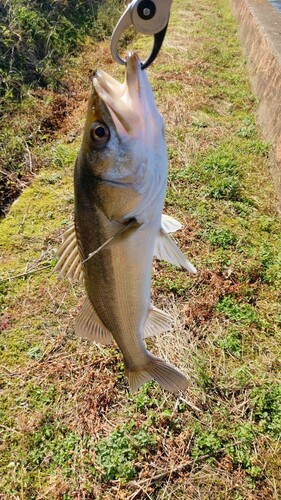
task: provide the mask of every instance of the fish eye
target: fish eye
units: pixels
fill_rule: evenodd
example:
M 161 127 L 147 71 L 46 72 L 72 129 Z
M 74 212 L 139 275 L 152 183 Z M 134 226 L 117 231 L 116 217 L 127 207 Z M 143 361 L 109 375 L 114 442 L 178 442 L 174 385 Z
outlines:
M 110 138 L 110 132 L 109 128 L 105 123 L 100 121 L 97 121 L 92 124 L 90 133 L 93 141 L 96 147 L 105 146 L 103 145 L 107 144 Z

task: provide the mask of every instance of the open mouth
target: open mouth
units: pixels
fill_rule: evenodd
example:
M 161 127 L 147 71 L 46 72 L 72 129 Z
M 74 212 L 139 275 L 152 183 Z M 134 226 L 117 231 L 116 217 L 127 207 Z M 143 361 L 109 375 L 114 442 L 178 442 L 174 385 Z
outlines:
M 109 110 L 118 133 L 123 133 L 131 134 L 137 121 L 139 122 L 141 111 L 141 90 L 144 73 L 141 69 L 141 62 L 136 53 L 130 53 L 127 59 L 126 76 L 125 82 L 122 84 L 102 70 L 98 70 L 93 80 L 93 84 L 97 93 L 101 100 L 105 103 Z

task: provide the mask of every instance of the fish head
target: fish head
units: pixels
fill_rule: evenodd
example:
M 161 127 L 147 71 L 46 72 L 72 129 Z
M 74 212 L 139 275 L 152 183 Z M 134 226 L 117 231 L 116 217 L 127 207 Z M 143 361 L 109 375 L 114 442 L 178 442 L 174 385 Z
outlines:
M 141 61 L 135 53 L 130 53 L 127 59 L 125 82 L 121 83 L 103 71 L 98 70 L 94 76 L 92 91 L 90 96 L 81 151 L 88 170 L 96 178 L 106 183 L 128 186 L 135 191 L 139 203 L 149 193 L 159 190 L 165 191 L 167 172 L 167 156 L 163 118 L 156 107 L 152 90 L 145 71 L 141 69 Z

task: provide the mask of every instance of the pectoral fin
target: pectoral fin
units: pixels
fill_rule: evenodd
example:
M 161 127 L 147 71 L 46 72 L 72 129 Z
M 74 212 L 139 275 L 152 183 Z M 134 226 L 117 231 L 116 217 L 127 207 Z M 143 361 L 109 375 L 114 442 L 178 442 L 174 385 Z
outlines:
M 173 322 L 173 318 L 167 313 L 151 305 L 148 315 L 144 328 L 144 338 L 147 338 L 156 335 L 157 333 L 161 333 L 165 331 L 168 331 L 172 329 Z
M 173 240 L 169 237 L 167 233 L 174 232 L 181 228 L 182 224 L 166 214 L 162 214 L 162 226 L 160 232 L 155 244 L 155 249 L 154 253 L 156 258 L 166 261 L 177 266 L 187 268 L 191 273 L 196 273 L 195 269 L 178 248 Z M 79 281 L 83 284 L 83 272 L 77 242 L 74 224 L 63 234 L 63 242 L 57 253 L 59 259 L 56 265 L 55 269 L 61 277 Z M 133 221 L 123 228 L 115 235 L 107 241 L 100 247 L 89 255 L 86 260 L 92 257 L 108 245 L 117 240 L 118 236 L 122 236 L 127 229 L 131 229 L 137 223 Z
M 158 236 L 155 242 L 154 254 L 157 259 L 162 260 L 177 266 L 182 267 L 194 274 L 198 273 L 193 265 L 189 262 L 185 256 L 178 247 L 174 241 L 165 230 L 161 228 Z
M 110 246 L 113 242 L 117 242 L 118 239 L 124 237 L 126 232 L 126 234 L 133 229 L 138 229 L 141 225 L 135 220 L 137 219 L 132 219 L 126 223 L 121 229 L 106 241 L 98 248 L 89 254 L 87 258 L 82 262 L 82 264 L 86 262 L 98 253 L 103 249 Z
M 54 270 L 63 278 L 68 278 L 72 280 L 77 280 L 83 284 L 84 279 L 83 276 L 83 270 L 78 248 L 75 228 L 74 223 L 63 235 L 63 243 L 57 252 L 57 256 L 59 259 Z M 82 262 L 86 262 L 100 251 L 114 242 L 126 232 L 130 230 L 134 227 L 138 228 L 139 224 L 133 219 L 119 231 L 96 250 L 90 253 L 86 259 Z
M 92 304 L 87 297 L 76 319 L 75 327 L 75 331 L 77 335 L 92 342 L 96 342 L 104 345 L 108 345 L 114 343 L 112 335 L 100 319 L 95 310 Z

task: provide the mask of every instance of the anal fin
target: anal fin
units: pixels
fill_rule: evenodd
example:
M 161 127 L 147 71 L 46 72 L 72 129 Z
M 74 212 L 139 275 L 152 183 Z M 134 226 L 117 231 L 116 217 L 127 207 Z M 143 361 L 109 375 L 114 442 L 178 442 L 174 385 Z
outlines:
M 151 305 L 144 328 L 144 338 L 147 338 L 163 332 L 168 331 L 172 329 L 173 322 L 173 318 L 167 313 Z
M 114 343 L 114 339 L 112 335 L 100 319 L 90 301 L 87 297 L 76 319 L 75 327 L 75 331 L 77 335 L 92 342 L 101 343 L 99 344 L 108 345 Z

